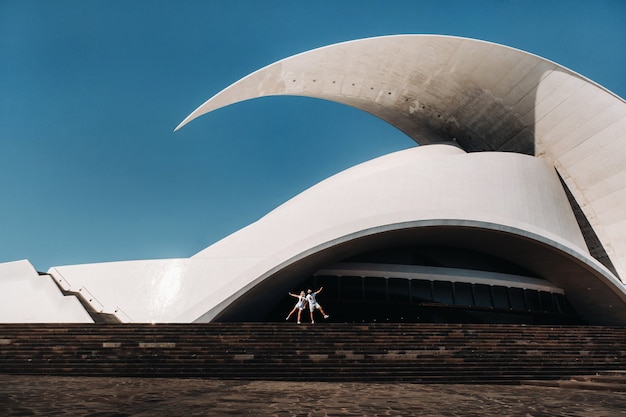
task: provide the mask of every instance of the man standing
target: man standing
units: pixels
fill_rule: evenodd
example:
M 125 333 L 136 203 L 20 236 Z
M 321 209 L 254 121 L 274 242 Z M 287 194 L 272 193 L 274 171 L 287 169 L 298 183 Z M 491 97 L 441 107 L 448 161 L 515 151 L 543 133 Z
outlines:
M 314 318 L 314 312 L 317 308 L 321 313 L 325 319 L 329 319 L 329 315 L 325 313 L 322 307 L 316 300 L 316 295 L 322 291 L 323 287 L 321 287 L 316 291 L 314 292 L 310 289 L 308 289 L 306 299 L 309 305 L 311 321 L 311 323 L 315 323 Z

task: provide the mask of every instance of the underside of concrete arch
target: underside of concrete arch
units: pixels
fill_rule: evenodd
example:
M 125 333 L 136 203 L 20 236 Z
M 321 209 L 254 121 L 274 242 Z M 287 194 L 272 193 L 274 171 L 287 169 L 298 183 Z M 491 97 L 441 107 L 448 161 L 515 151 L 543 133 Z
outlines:
M 316 290 L 321 286 L 326 288 L 317 298 L 335 320 L 354 322 L 367 321 L 425 321 L 559 323 L 590 323 L 623 324 L 621 317 L 626 316 L 623 295 L 614 291 L 603 270 L 556 244 L 520 231 L 466 222 L 443 221 L 398 225 L 358 236 L 319 249 L 277 271 L 239 297 L 215 317 L 214 321 L 280 321 L 295 304 L 286 293 L 309 289 Z M 462 286 L 467 293 L 467 284 L 493 287 L 491 305 L 476 301 L 475 289 L 471 289 L 473 300 L 458 302 L 453 298 Z M 443 288 L 438 295 L 432 293 L 430 299 L 415 296 L 418 290 L 423 291 L 423 282 L 447 282 L 450 293 L 447 297 Z M 550 300 L 550 305 L 533 304 L 529 298 L 537 296 L 537 292 L 563 295 L 563 308 L 554 305 L 559 301 Z M 506 306 L 494 298 L 496 293 L 500 294 L 501 288 L 513 288 Z M 523 305 L 512 298 L 520 289 L 525 290 Z M 397 294 L 398 288 L 408 291 L 405 296 Z M 396 288 L 390 290 L 390 281 Z

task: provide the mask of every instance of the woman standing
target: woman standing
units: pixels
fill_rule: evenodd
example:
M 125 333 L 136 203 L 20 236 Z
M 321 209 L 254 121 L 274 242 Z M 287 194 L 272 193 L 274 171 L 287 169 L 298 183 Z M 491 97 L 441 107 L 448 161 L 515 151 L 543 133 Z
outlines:
M 291 296 L 298 299 L 297 303 L 291 311 L 286 318 L 287 322 L 289 320 L 293 313 L 297 310 L 298 310 L 297 320 L 297 324 L 301 324 L 301 314 L 304 309 L 305 309 L 307 302 L 304 291 L 301 291 L 300 295 L 295 294 L 291 293 L 287 293 Z

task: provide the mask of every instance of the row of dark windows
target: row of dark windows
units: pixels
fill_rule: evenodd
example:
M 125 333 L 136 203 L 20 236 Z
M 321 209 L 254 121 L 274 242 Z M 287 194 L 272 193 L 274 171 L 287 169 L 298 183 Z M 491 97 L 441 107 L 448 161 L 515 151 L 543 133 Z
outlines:
M 468 283 L 431 280 L 412 280 L 401 278 L 366 277 L 348 276 L 316 276 L 311 279 L 310 286 L 315 288 L 324 287 L 323 299 L 331 301 L 365 303 L 426 304 L 437 304 L 455 306 L 516 311 L 532 311 L 559 314 L 570 314 L 574 313 L 562 294 L 521 288 Z

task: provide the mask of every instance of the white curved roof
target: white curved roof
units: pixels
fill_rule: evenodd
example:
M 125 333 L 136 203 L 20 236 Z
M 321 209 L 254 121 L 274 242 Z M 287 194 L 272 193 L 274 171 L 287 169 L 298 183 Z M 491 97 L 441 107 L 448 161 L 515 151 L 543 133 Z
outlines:
M 189 259 L 139 261 L 56 267 L 50 270 L 64 288 L 76 291 L 82 287 L 98 300 L 98 311 L 116 314 L 122 321 L 173 322 L 212 321 L 234 303 L 244 299 L 248 310 L 258 312 L 264 307 L 273 305 L 272 298 L 283 295 L 303 269 L 294 274 L 294 269 L 304 264 L 315 269 L 328 264 L 328 259 L 320 260 L 324 253 L 342 254 L 342 245 L 353 245 L 351 249 L 362 252 L 364 241 L 390 236 L 397 245 L 403 231 L 409 231 L 413 242 L 417 237 L 430 244 L 450 244 L 449 238 L 462 247 L 471 247 L 520 264 L 526 265 L 564 290 L 580 312 L 594 322 L 615 323 L 617 317 L 626 317 L 626 294 L 611 273 L 590 256 L 564 192 L 554 170 L 541 159 L 513 153 L 489 152 L 468 154 L 453 146 L 433 145 L 417 147 L 394 153 L 360 164 L 325 180 L 300 194 L 253 223 L 207 248 Z M 260 307 L 249 305 L 260 301 Z M 282 273 L 288 278 L 275 278 Z
M 579 313 L 592 323 L 624 324 L 626 315 L 626 289 L 608 268 L 592 256 L 555 170 L 564 179 L 620 273 L 624 273 L 626 250 L 626 221 L 622 215 L 626 200 L 626 103 L 620 98 L 567 69 L 525 52 L 474 40 L 439 36 L 394 36 L 343 43 L 294 56 L 253 73 L 210 99 L 180 125 L 208 111 L 245 99 L 275 94 L 297 94 L 334 100 L 366 110 L 395 125 L 421 144 L 452 143 L 456 146 L 422 146 L 387 155 L 346 170 L 305 191 L 253 223 L 187 259 L 164 259 L 53 267 L 49 272 L 63 289 L 89 294 L 88 301 L 99 312 L 114 314 L 123 322 L 177 322 L 210 321 L 235 314 L 242 303 L 248 312 L 270 307 L 295 281 L 352 254 L 397 244 L 448 245 L 450 241 L 525 267 L 564 291 Z M 33 271 L 6 265 L 0 269 L 3 289 L 12 285 L 14 276 L 32 276 Z M 12 295 L 4 301 L 24 303 Z M 469 153 L 465 151 L 511 151 Z
M 626 219 L 623 215 L 626 204 L 626 104 L 624 100 L 585 78 L 551 61 L 516 49 L 471 39 L 443 36 L 417 35 L 400 35 L 366 39 L 336 44 L 290 57 L 256 71 L 215 95 L 186 118 L 177 129 L 200 115 L 243 100 L 272 95 L 302 95 L 335 101 L 364 110 L 392 124 L 421 144 L 454 141 L 467 151 L 508 151 L 535 155 L 546 160 L 556 168 L 577 201 L 619 274 L 626 277 Z

